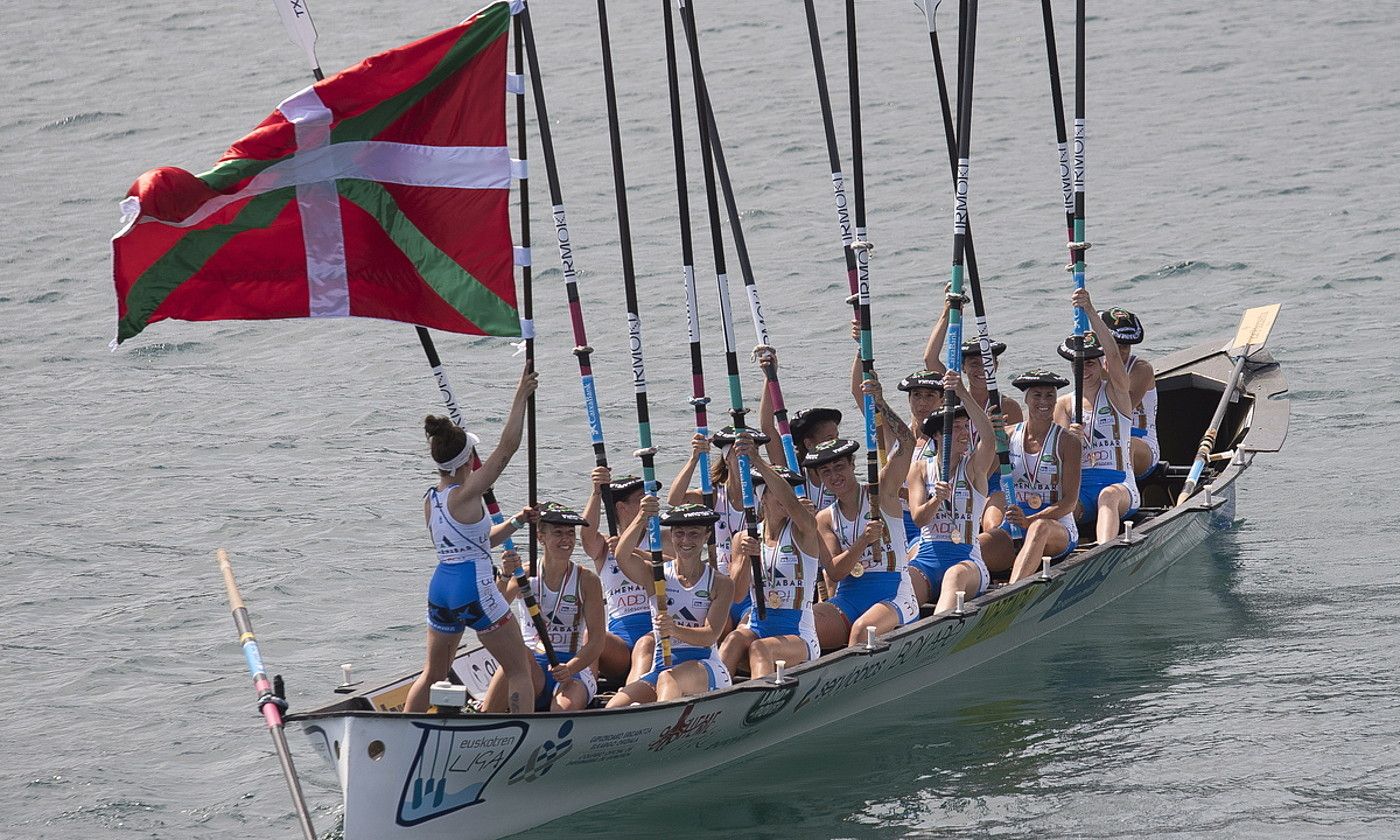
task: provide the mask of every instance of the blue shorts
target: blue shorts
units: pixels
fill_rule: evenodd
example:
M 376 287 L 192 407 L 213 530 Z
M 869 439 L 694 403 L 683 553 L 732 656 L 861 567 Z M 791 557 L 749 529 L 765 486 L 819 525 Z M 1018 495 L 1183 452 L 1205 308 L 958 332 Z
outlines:
M 893 601 L 897 593 L 902 573 L 868 571 L 859 577 L 847 576 L 839 581 L 834 595 L 828 601 L 840 610 L 849 624 L 855 621 L 874 605 L 882 601 Z
M 651 614 L 647 611 L 642 611 L 618 618 L 610 619 L 607 626 L 608 632 L 622 639 L 629 648 L 634 647 L 638 640 L 652 632 Z
M 708 677 L 708 691 L 719 687 L 726 687 L 729 683 L 729 673 L 717 659 L 712 660 L 713 649 L 687 647 L 672 650 L 672 668 L 680 664 L 691 661 L 700 661 L 707 671 Z M 668 669 L 663 663 L 662 647 L 658 644 L 654 657 L 652 669 L 639 678 L 655 688 L 661 673 Z
M 1126 484 L 1127 478 L 1125 471 L 1098 468 L 1091 468 L 1082 470 L 1078 500 L 1084 511 L 1080 522 L 1091 522 L 1097 520 L 1098 500 L 1101 491 L 1114 484 Z M 1141 497 L 1135 492 L 1131 492 L 1132 499 L 1129 509 L 1122 518 L 1132 517 L 1138 510 Z M 1134 483 L 1130 490 L 1136 488 Z
M 820 646 L 816 637 L 814 616 L 810 607 L 803 609 L 782 609 L 769 607 L 765 611 L 765 618 L 760 620 L 755 612 L 750 613 L 748 627 L 760 638 L 769 638 L 783 636 L 796 636 L 806 643 L 810 661 L 820 657 Z M 793 666 L 799 663 L 788 663 Z
M 904 525 L 906 540 L 906 545 L 911 546 L 918 542 L 921 536 L 921 529 L 915 523 L 910 511 L 904 509 L 902 517 Z
M 547 655 L 535 652 L 534 657 L 538 667 L 543 671 L 544 681 L 542 691 L 535 697 L 535 711 L 540 712 L 549 711 L 555 691 L 558 685 L 551 672 Z M 583 683 L 587 693 L 587 698 L 590 702 L 596 694 L 597 688 L 597 683 L 591 668 L 586 668 L 574 678 Z M 570 658 L 568 654 L 560 652 L 557 657 L 562 665 Z
M 428 591 L 427 621 L 431 629 L 444 634 L 460 634 L 469 627 L 478 633 L 490 631 L 504 623 L 510 615 L 508 603 L 494 581 L 494 570 L 489 563 L 468 561 L 459 563 L 439 563 L 431 579 Z
M 732 603 L 729 612 L 730 619 L 736 627 L 741 623 L 746 613 L 750 611 L 753 604 L 751 590 L 741 602 Z
M 931 541 L 925 540 L 920 542 L 918 554 L 910 562 L 910 567 L 920 572 L 929 583 L 932 598 L 936 600 L 944 574 L 955 565 L 971 558 L 972 548 L 968 545 L 942 541 Z
M 1013 537 L 1016 549 L 1019 550 L 1024 541 L 1025 536 L 1025 532 L 1021 531 L 1018 535 L 1012 532 L 1012 525 L 1008 522 L 1004 521 L 999 527 Z M 1067 556 L 1075 550 L 1078 546 L 1078 534 L 1076 528 L 1076 533 L 1070 540 L 1066 548 L 1061 552 L 1053 556 L 1051 561 L 1057 561 Z M 1019 505 L 1028 517 L 1034 512 L 1026 509 L 1025 505 L 1018 503 L 1018 507 Z

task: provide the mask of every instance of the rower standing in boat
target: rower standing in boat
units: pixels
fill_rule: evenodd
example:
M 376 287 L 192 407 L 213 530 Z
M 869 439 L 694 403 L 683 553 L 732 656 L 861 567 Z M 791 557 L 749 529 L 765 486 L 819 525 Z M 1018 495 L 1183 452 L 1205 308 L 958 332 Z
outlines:
M 953 465 L 951 482 L 940 475 L 940 458 L 926 454 L 914 462 L 908 474 L 911 513 L 922 530 L 920 553 L 910 561 L 911 577 L 920 603 L 926 603 L 938 591 L 937 609 L 941 611 L 953 608 L 957 591 L 971 598 L 984 591 L 990 583 L 990 574 L 982 556 L 982 545 L 991 535 L 979 531 L 987 501 L 988 476 L 997 456 L 992 420 L 971 396 L 958 373 L 949 370 L 943 379 L 945 390 L 952 388 L 960 400 L 953 410 L 954 421 L 949 463 Z M 947 406 L 924 420 L 924 438 L 931 441 L 942 434 L 944 415 L 949 410 Z
M 1019 550 L 1009 531 L 1004 528 L 994 531 L 983 547 L 985 556 L 1011 568 L 1010 584 L 1038 571 L 1043 555 L 1057 560 L 1069 554 L 1078 544 L 1078 534 L 1075 519 L 1082 453 L 1082 438 L 1077 429 L 1067 429 L 1054 422 L 1058 389 L 1070 384 L 1065 378 L 1048 371 L 1032 370 L 1017 376 L 1011 383 L 1024 393 L 1028 419 L 1011 428 L 1008 445 L 1017 502 L 1007 509 L 1006 523 L 1019 529 L 1024 538 Z
M 656 701 L 668 701 L 730 686 L 731 674 L 720 659 L 716 644 L 725 625 L 734 589 L 730 578 L 709 564 L 703 556 L 718 517 L 715 511 L 700 504 L 682 504 L 671 508 L 660 522 L 670 530 L 672 551 L 665 563 L 666 605 L 654 617 L 654 657 L 651 669 L 618 691 L 608 704 L 609 708 Z M 656 497 L 643 496 L 639 512 L 619 538 L 619 552 L 624 573 L 637 584 L 653 585 L 651 566 L 635 552 L 650 518 L 660 511 Z M 661 639 L 669 640 L 672 662 L 669 667 L 664 664 Z
M 424 667 L 409 691 L 404 708 L 407 713 L 427 710 L 431 685 L 447 676 L 464 631 L 470 626 L 484 646 L 500 662 L 502 679 L 508 684 L 504 706 L 514 713 L 528 712 L 532 667 L 523 645 L 521 628 L 496 583 L 490 548 L 525 523 L 520 516 L 493 528 L 483 503 L 483 495 L 496 481 L 520 445 L 527 401 L 537 388 L 538 375 L 527 368 L 520 380 L 497 447 L 475 470 L 470 466 L 479 438 L 462 430 L 445 417 L 425 417 L 424 429 L 438 473 L 438 484 L 425 493 L 424 514 L 439 560 L 428 589 L 427 652 Z
M 760 556 L 766 609 L 761 620 L 753 610 L 745 623 L 730 633 L 721 647 L 721 657 L 732 674 L 746 660 L 751 677 L 758 678 L 772 673 L 778 659 L 794 665 L 817 658 L 820 654 L 811 599 L 812 588 L 828 561 L 821 560 L 822 547 L 813 512 L 792 488 L 803 480 L 784 468 L 775 468 L 755 456 L 753 441 L 742 437 L 734 446 L 739 453 L 750 457 L 756 483 L 761 479 L 766 489 L 760 506 L 761 534 L 757 542 L 744 530 L 733 537 L 733 556 L 743 558 Z M 751 564 L 741 563 L 745 572 Z
M 1115 307 L 1097 313 L 1112 332 L 1118 353 L 1128 373 L 1130 393 L 1134 406 L 1131 448 L 1133 469 L 1136 478 L 1140 480 L 1148 477 L 1159 467 L 1161 452 L 1157 434 L 1157 408 L 1158 398 L 1153 365 L 1132 353 L 1133 347 L 1144 339 L 1144 328 L 1137 316 L 1127 310 Z
M 593 668 L 604 647 L 606 636 L 606 606 L 599 577 L 590 569 L 572 561 L 572 555 L 579 541 L 577 529 L 589 525 L 583 515 L 561 504 L 550 502 L 540 508 L 539 540 L 544 552 L 538 575 L 528 580 L 537 600 L 559 663 L 551 667 L 534 625 L 522 619 L 524 647 L 533 654 L 537 666 L 531 671 L 536 711 L 575 711 L 585 709 L 598 691 Z M 485 712 L 503 712 L 504 686 L 499 674 L 494 677 L 482 705 Z M 514 600 L 520 592 L 513 576 L 506 587 L 506 598 Z
M 870 519 L 870 493 L 856 475 L 854 456 L 860 446 L 854 441 L 838 439 L 821 443 L 808 452 L 803 464 L 837 499 L 817 514 L 817 528 L 833 560 L 827 576 L 837 582 L 834 596 L 813 607 L 820 641 L 823 648 L 864 642 L 867 627 L 874 627 L 878 636 L 919 618 L 919 608 L 907 570 L 908 556 L 899 493 L 910 468 L 916 438 L 879 396 L 878 382 L 872 378 L 865 383 L 866 392 L 876 397 L 877 412 L 894 421 L 886 426 L 894 439 L 887 463 L 882 469 L 878 490 L 879 516 Z
M 643 493 L 643 478 L 629 475 L 613 478 L 608 467 L 595 467 L 592 474 L 593 490 L 582 514 L 587 523 L 581 532 L 584 551 L 594 562 L 606 598 L 607 632 L 603 650 L 598 661 L 599 675 L 614 680 L 627 680 L 632 674 L 634 652 L 638 641 L 649 636 L 652 631 L 649 590 L 637 585 L 623 573 L 609 545 L 616 544 L 617 539 L 604 537 L 598 529 L 602 500 L 602 485 L 609 486 L 618 522 L 630 522 L 636 515 Z
M 1094 524 L 1097 540 L 1101 545 L 1117 536 L 1121 520 L 1134 514 L 1140 503 L 1140 497 L 1132 469 L 1131 436 L 1133 406 L 1128 375 L 1121 356 L 1117 353 L 1105 354 L 1104 349 L 1113 339 L 1112 332 L 1094 309 L 1087 289 L 1075 289 L 1071 303 L 1086 313 L 1093 332 L 1084 336 L 1083 390 L 1084 442 L 1079 499 L 1081 510 L 1078 520 L 1081 525 Z M 1055 420 L 1068 428 L 1075 414 L 1074 395 L 1068 394 L 1058 398 Z M 1060 346 L 1058 353 L 1071 362 L 1075 355 L 1071 338 Z
M 703 494 L 689 486 L 702 452 L 710 452 L 712 445 L 719 447 L 719 457 L 712 460 L 711 481 L 714 490 L 714 509 L 716 520 L 713 527 L 717 568 L 733 581 L 735 597 L 729 609 L 729 620 L 721 635 L 721 639 L 740 623 L 752 607 L 752 596 L 749 590 L 748 564 L 733 562 L 732 535 L 745 530 L 746 526 L 737 456 L 733 446 L 739 433 L 733 426 L 715 430 L 709 440 L 698 434 L 693 437 L 691 455 L 673 481 L 668 494 L 667 503 L 672 506 L 703 503 Z M 760 445 L 768 443 L 769 437 L 754 430 L 747 429 L 743 432 Z M 754 484 L 756 504 L 762 492 L 762 484 Z

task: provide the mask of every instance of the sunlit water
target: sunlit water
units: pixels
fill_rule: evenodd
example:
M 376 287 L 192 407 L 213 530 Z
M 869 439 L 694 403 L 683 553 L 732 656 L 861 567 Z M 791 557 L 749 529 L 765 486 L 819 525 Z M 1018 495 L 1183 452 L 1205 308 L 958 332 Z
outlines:
M 1286 304 L 1270 344 L 1293 386 L 1293 429 L 1284 453 L 1260 458 L 1241 486 L 1240 524 L 1113 609 L 957 681 L 708 776 L 557 823 L 537 836 L 693 834 L 696 825 L 746 837 L 1117 836 L 1387 836 L 1400 816 L 1394 630 L 1397 614 L 1392 436 L 1400 413 L 1391 355 L 1400 119 L 1399 24 L 1379 5 L 1245 3 L 1099 4 L 1090 26 L 1089 279 L 1097 300 L 1142 313 L 1150 355 L 1228 336 L 1246 305 Z M 115 320 L 107 241 L 117 226 L 116 202 L 142 170 L 169 163 L 199 171 L 307 79 L 267 3 L 179 7 L 139 0 L 122 5 L 32 4 L 7 18 L 0 142 L 6 213 L 0 232 L 0 616 L 6 672 L 0 836 L 234 838 L 295 827 L 237 650 L 211 552 L 230 548 L 271 669 L 287 675 L 294 709 L 324 703 L 346 660 L 367 680 L 388 679 L 421 657 L 422 599 L 432 562 L 417 503 L 429 474 L 419 424 L 437 397 L 409 327 L 378 322 L 159 324 L 115 355 L 105 349 Z M 845 402 L 845 289 L 800 3 L 701 5 L 706 62 L 790 405 Z M 1062 220 L 1037 5 L 984 3 L 979 39 L 972 205 L 993 333 L 1009 340 L 1008 371 L 1048 362 L 1068 323 Z M 860 3 L 878 366 L 892 376 L 914 368 L 949 265 L 951 200 L 921 13 L 903 0 Z M 590 3 L 541 3 L 534 9 L 613 461 L 626 463 L 635 441 L 596 36 Z M 653 404 L 664 478 L 683 457 L 689 396 L 658 4 L 616 1 L 612 13 Z M 557 268 L 538 250 L 543 486 L 547 495 L 581 502 L 589 458 Z M 390 0 L 316 4 L 327 69 L 450 24 L 471 8 Z M 504 340 L 438 337 L 471 423 L 493 440 L 517 369 Z M 824 0 L 821 11 L 843 152 L 848 153 L 840 4 Z M 334 825 L 337 795 L 331 775 L 293 739 L 320 826 Z M 718 395 L 722 369 L 712 289 L 702 289 L 710 389 Z M 523 462 L 500 485 L 509 504 L 521 501 Z M 1071 68 L 1068 3 L 1060 3 L 1062 63 Z M 741 347 L 752 344 L 741 296 L 735 298 Z M 944 9 L 945 46 L 951 54 L 953 12 Z

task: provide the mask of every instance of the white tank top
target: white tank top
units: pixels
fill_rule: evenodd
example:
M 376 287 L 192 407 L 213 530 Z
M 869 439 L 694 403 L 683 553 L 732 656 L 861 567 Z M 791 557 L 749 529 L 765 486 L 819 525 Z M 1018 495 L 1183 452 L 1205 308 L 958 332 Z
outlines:
M 967 468 L 971 456 L 970 452 L 961 458 L 954 469 L 953 493 L 951 502 L 938 505 L 932 520 L 922 527 L 922 540 L 934 542 L 949 542 L 970 546 L 972 559 L 980 559 L 980 546 L 976 538 L 981 529 L 981 523 L 987 497 L 975 489 L 967 479 Z M 940 480 L 941 459 L 937 457 L 925 457 L 925 483 L 929 498 L 933 496 L 935 483 Z
M 579 568 L 571 561 L 568 566 L 559 591 L 550 590 L 543 581 L 543 573 L 530 579 L 530 584 L 546 624 L 550 641 L 556 652 L 576 653 L 586 634 L 582 619 L 583 614 L 579 581 Z M 520 599 L 514 602 L 526 646 L 540 653 L 544 652 L 533 622 Z
M 1064 427 L 1052 422 L 1038 454 L 1028 456 L 1025 452 L 1025 422 L 1014 425 L 1008 442 L 1017 502 L 1031 514 L 1060 502 L 1062 484 L 1060 455 L 1058 449 Z M 1078 535 L 1072 510 L 1056 520 L 1066 528 L 1072 540 Z
M 768 545 L 765 525 L 763 538 L 760 542 L 763 574 L 764 597 L 767 607 L 775 609 L 811 609 L 811 593 L 814 586 L 819 568 L 818 558 L 802 551 L 795 542 L 793 525 L 789 520 L 780 532 L 776 546 Z
M 600 579 L 605 595 L 608 620 L 619 619 L 638 613 L 645 612 L 649 609 L 649 599 L 647 591 L 635 583 L 622 572 L 615 557 L 609 552 L 602 566 Z
M 1158 394 L 1155 380 L 1152 387 L 1144 393 L 1143 398 L 1134 411 L 1134 427 L 1145 432 L 1144 439 L 1148 441 L 1153 451 L 1158 451 L 1157 426 L 1157 416 Z M 1130 373 L 1139 360 L 1135 355 L 1130 355 L 1128 362 L 1127 369 Z
M 1095 397 L 1091 416 L 1086 418 L 1088 438 L 1083 448 L 1082 469 L 1103 469 L 1131 473 L 1131 434 L 1132 420 L 1114 407 L 1108 395 L 1109 389 L 1106 383 L 1102 383 Z
M 867 546 L 857 563 L 864 571 L 885 572 L 902 572 L 906 565 L 907 545 L 902 517 L 893 517 L 882 512 L 884 531 L 883 543 L 878 546 Z M 859 489 L 859 507 L 854 520 L 845 519 L 838 500 L 829 506 L 838 544 L 843 552 L 852 544 L 867 525 L 870 503 L 869 492 L 863 485 Z
M 717 487 L 715 494 L 715 511 L 720 516 L 714 527 L 716 542 L 716 558 L 719 571 L 729 575 L 732 551 L 731 539 L 734 534 L 745 530 L 745 513 L 742 507 L 735 507 L 730 504 L 727 491 Z
M 698 581 L 690 588 L 685 587 L 677 577 L 675 560 L 668 560 L 665 564 L 665 574 L 667 598 L 667 609 L 677 626 L 691 628 L 701 628 L 706 625 L 708 614 L 713 598 L 713 588 L 716 572 L 707 562 L 703 564 L 703 571 Z M 673 638 L 671 642 L 673 651 L 690 649 L 709 650 L 712 656 L 718 656 L 715 645 L 703 646 L 687 644 Z
M 492 524 L 483 507 L 482 517 L 475 523 L 464 524 L 452 517 L 447 507 L 449 494 L 460 486 L 455 484 L 442 491 L 432 486 L 425 495 L 429 503 L 428 525 L 440 563 L 449 564 L 469 562 L 492 564 L 492 556 L 490 548 L 490 532 Z
M 835 495 L 828 491 L 821 485 L 817 483 L 810 478 L 805 478 L 805 483 L 806 497 L 813 502 L 814 506 L 819 510 L 830 505 L 835 499 Z

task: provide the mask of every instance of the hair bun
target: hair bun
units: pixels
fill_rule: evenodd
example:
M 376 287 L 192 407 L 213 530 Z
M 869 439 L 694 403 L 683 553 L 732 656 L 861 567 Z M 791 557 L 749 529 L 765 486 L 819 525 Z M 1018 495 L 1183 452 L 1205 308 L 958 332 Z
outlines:
M 427 437 L 431 438 L 444 436 L 449 433 L 455 427 L 450 419 L 442 416 L 429 415 L 424 418 L 424 430 Z

